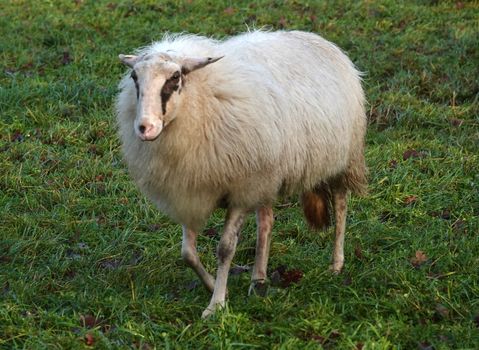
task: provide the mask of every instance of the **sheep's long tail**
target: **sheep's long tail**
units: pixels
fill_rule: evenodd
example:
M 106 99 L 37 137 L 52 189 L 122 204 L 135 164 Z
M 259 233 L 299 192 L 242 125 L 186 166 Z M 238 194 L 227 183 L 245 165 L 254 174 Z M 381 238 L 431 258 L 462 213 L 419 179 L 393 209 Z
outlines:
M 331 193 L 327 185 L 322 187 L 316 188 L 312 191 L 303 193 L 302 198 L 302 204 L 305 217 L 308 223 L 312 229 L 321 230 L 327 229 L 331 224 L 330 210 L 331 208 Z

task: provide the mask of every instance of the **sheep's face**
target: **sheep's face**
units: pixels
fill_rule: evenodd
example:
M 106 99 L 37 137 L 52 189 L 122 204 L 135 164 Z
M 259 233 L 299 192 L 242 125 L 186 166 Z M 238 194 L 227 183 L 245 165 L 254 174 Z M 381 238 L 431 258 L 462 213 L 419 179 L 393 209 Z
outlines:
M 140 139 L 144 141 L 152 141 L 156 139 L 164 128 L 175 118 L 177 108 L 180 103 L 183 79 L 185 75 L 195 70 L 217 61 L 221 58 L 175 58 L 165 54 L 152 54 L 143 56 L 123 55 L 119 55 L 120 60 L 131 68 L 131 78 L 135 85 L 137 100 L 137 107 L 134 128 L 135 132 Z

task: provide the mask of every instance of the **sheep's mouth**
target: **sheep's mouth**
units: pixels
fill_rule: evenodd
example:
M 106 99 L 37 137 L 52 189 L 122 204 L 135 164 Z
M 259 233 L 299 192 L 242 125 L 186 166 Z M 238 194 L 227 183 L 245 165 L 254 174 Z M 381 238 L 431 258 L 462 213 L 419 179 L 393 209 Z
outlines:
M 147 134 L 139 134 L 138 136 L 142 142 L 152 142 L 158 139 L 160 135 L 163 131 L 161 128 L 158 132 Z
M 144 137 L 140 137 L 140 140 L 143 142 L 150 142 L 154 141 L 159 138 L 160 135 L 159 134 L 151 138 Z

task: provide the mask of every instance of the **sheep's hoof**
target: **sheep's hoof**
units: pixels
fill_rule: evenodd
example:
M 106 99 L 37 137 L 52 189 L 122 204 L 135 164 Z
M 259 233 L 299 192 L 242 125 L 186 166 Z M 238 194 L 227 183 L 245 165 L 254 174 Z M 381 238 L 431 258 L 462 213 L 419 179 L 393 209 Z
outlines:
M 258 280 L 256 281 L 252 281 L 249 288 L 248 295 L 251 296 L 256 296 L 265 297 L 267 294 L 269 287 L 268 283 L 264 280 Z
M 202 319 L 206 319 L 208 318 L 215 313 L 215 310 L 208 307 L 209 308 L 206 308 L 203 312 L 201 316 Z
M 332 263 L 334 264 L 330 265 L 329 269 L 333 274 L 337 275 L 341 273 L 342 269 L 344 264 L 342 263 Z
M 207 308 L 203 311 L 201 318 L 204 319 L 206 319 L 212 315 L 215 314 L 216 311 L 221 308 L 225 306 L 224 305 L 219 302 L 217 303 L 213 303 L 215 304 L 210 303 Z

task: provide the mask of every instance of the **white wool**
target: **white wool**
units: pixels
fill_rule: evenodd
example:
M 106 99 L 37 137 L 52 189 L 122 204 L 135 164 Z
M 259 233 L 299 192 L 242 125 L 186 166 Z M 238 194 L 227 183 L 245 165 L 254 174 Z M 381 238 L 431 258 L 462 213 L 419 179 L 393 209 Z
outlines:
M 168 35 L 161 41 L 140 50 L 140 54 L 151 55 L 166 53 L 187 57 L 224 57 L 218 61 L 191 73 L 186 76 L 175 118 L 153 142 L 142 142 L 135 133 L 133 126 L 136 112 L 136 91 L 132 80 L 126 75 L 120 84 L 120 93 L 117 100 L 117 115 L 122 148 L 130 172 L 141 190 L 163 211 L 176 221 L 195 230 L 200 229 L 222 199 L 227 199 L 228 206 L 252 209 L 272 203 L 279 194 L 301 193 L 349 172 L 354 172 L 355 158 L 362 157 L 366 122 L 363 93 L 359 73 L 348 58 L 336 46 L 317 35 L 303 32 L 270 32 L 254 31 L 221 41 L 193 35 Z

